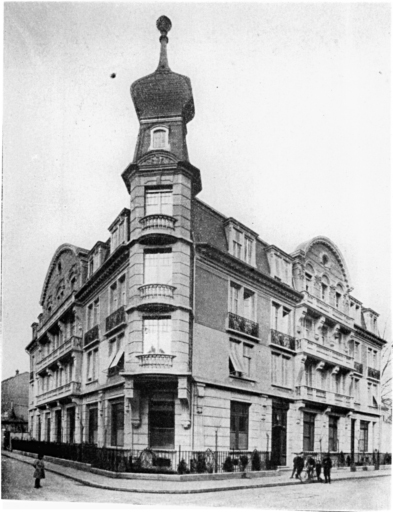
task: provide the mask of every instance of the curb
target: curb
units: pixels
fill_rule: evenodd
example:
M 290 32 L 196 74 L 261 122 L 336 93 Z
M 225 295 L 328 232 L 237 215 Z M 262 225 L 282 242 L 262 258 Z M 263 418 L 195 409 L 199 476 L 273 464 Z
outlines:
M 241 486 L 237 485 L 228 487 L 221 487 L 202 489 L 176 490 L 131 489 L 127 489 L 93 483 L 87 480 L 62 473 L 53 469 L 45 468 L 45 471 L 59 475 L 87 486 L 104 490 L 108 490 L 122 492 L 145 494 L 197 494 L 215 492 L 230 491 L 246 489 L 251 489 L 271 487 L 276 487 L 302 485 L 300 482 L 283 482 L 260 484 L 253 484 Z M 2 452 L 2 455 L 11 459 L 33 466 L 33 462 L 26 461 L 12 456 L 7 453 Z M 385 475 L 381 474 L 374 475 L 368 474 L 360 479 L 371 478 L 375 478 L 387 476 L 390 476 L 390 473 Z M 350 476 L 344 477 L 335 481 L 350 480 L 355 480 L 356 478 Z

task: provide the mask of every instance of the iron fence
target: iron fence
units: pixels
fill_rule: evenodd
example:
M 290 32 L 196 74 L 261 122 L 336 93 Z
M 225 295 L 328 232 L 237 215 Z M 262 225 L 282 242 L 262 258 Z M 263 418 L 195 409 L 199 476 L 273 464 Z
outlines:
M 360 466 L 367 465 L 391 465 L 391 453 L 374 451 L 375 452 L 356 452 L 352 453 L 350 452 L 330 453 L 330 458 L 331 458 L 333 467 L 348 467 L 352 465 Z M 310 455 L 316 459 L 321 459 L 327 454 L 325 452 L 304 452 L 305 461 Z
M 12 449 L 73 461 L 87 463 L 97 468 L 118 472 L 159 473 L 178 474 L 201 473 L 246 472 L 264 470 L 274 470 L 277 466 L 272 462 L 271 452 L 257 451 L 213 451 L 209 449 L 202 451 L 183 451 L 180 446 L 178 450 L 152 450 L 148 448 L 141 450 L 129 450 L 118 448 L 99 447 L 94 444 L 85 443 L 81 444 L 55 443 L 42 441 L 15 439 L 12 443 Z

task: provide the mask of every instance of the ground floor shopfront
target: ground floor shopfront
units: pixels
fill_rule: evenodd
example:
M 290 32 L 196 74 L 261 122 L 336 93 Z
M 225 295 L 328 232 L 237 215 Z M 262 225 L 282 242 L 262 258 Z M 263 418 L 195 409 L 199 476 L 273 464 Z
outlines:
M 85 394 L 62 402 L 52 402 L 39 409 L 30 410 L 29 429 L 32 437 L 40 441 L 70 443 L 86 443 L 109 448 L 135 450 L 151 449 L 161 451 L 203 451 L 207 449 L 214 451 L 250 452 L 254 450 L 269 453 L 272 463 L 277 466 L 291 465 L 295 453 L 306 452 L 318 454 L 329 451 L 333 454 L 369 453 L 380 449 L 380 418 L 376 415 L 369 415 L 342 408 L 298 400 L 252 393 L 246 390 L 213 385 L 202 382 L 191 382 L 189 378 L 183 376 L 160 379 L 144 378 L 120 382 L 112 387 Z

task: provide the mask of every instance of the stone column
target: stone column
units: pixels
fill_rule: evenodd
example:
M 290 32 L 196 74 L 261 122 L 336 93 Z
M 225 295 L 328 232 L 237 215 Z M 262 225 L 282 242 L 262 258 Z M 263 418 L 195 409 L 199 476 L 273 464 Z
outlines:
M 99 392 L 98 397 L 98 428 L 97 443 L 99 447 L 100 447 L 104 446 L 105 442 L 105 403 L 104 396 L 103 392 Z

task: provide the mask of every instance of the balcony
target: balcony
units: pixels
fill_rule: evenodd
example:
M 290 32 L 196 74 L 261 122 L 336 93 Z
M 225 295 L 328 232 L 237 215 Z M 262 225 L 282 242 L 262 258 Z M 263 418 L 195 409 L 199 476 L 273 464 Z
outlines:
M 110 315 L 106 318 L 106 334 L 123 325 L 126 321 L 125 311 L 124 306 L 121 306 L 120 308 L 115 311 Z
M 303 352 L 324 361 L 347 368 L 353 369 L 353 357 L 349 355 L 332 349 L 328 347 L 304 338 L 297 341 L 297 352 Z
M 146 284 L 139 287 L 140 295 L 140 300 L 139 309 L 153 309 L 159 306 L 162 310 L 162 308 L 171 309 L 174 304 L 174 294 L 176 287 L 170 285 L 160 284 Z
M 371 367 L 368 367 L 367 372 L 368 377 L 378 380 L 380 380 L 380 371 L 375 369 Z
M 41 405 L 48 402 L 52 401 L 59 400 L 72 396 L 80 394 L 81 388 L 81 383 L 79 382 L 72 381 L 56 388 L 47 391 L 37 395 L 37 402 L 36 400 L 37 405 Z
M 139 359 L 139 365 L 142 367 L 156 369 L 163 369 L 172 368 L 173 364 L 173 360 L 176 356 L 168 354 L 158 353 L 151 353 L 145 354 L 135 356 Z
M 354 369 L 357 373 L 362 374 L 363 374 L 363 364 L 355 361 L 354 364 Z
M 331 305 L 322 300 L 307 292 L 303 292 L 304 298 L 305 303 L 312 306 L 316 310 L 338 321 L 348 325 L 353 326 L 354 323 L 353 318 Z
M 174 235 L 176 219 L 171 216 L 162 214 L 155 214 L 153 215 L 148 215 L 140 219 L 141 229 L 141 233 L 140 242 L 145 243 L 170 243 L 174 241 Z
M 258 338 L 259 328 L 258 324 L 248 319 L 242 317 L 233 313 L 228 313 L 228 329 L 235 331 L 254 338 Z
M 308 386 L 302 385 L 304 386 L 296 386 L 296 393 L 297 397 L 305 400 L 309 400 L 317 402 L 340 406 L 347 408 L 354 408 L 354 399 L 350 395 L 346 395 L 337 393 L 330 391 L 319 389 L 314 387 Z
M 99 339 L 99 326 L 97 325 L 95 326 L 85 333 L 84 338 L 84 346 L 86 346 L 95 341 Z
M 271 329 L 271 343 L 294 351 L 295 349 L 295 338 L 286 334 L 285 334 L 273 329 Z
M 82 350 L 82 339 L 78 337 L 74 336 L 68 340 L 39 361 L 38 361 L 36 365 L 36 369 L 38 372 L 49 366 L 61 358 L 63 358 L 67 355 L 73 351 L 78 350 L 78 351 Z

